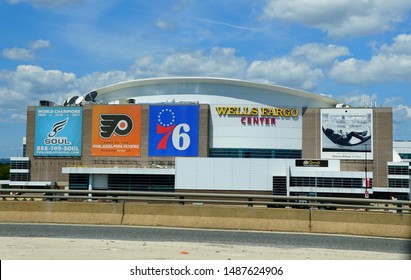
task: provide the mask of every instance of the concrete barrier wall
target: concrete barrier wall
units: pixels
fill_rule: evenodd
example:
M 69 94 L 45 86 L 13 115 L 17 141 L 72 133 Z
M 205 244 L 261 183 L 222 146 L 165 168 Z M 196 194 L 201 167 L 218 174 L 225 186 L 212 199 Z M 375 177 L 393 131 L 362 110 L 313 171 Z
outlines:
M 148 226 L 170 226 L 196 228 L 236 229 L 253 230 L 267 230 L 288 231 L 309 232 L 309 211 L 286 209 L 275 209 L 222 206 L 197 206 L 149 205 L 125 204 L 125 215 L 123 220 L 123 224 L 132 225 L 136 224 Z
M 2 201 L 0 204 L 0 222 L 13 222 L 66 223 L 89 224 L 101 224 L 120 225 L 123 217 L 123 204 L 84 202 L 59 202 L 43 201 L 39 202 L 35 201 Z
M 376 212 L 340 211 L 312 211 L 311 220 L 311 232 L 324 233 L 332 233 L 347 234 L 375 236 L 411 238 L 411 214 L 400 214 Z
M 219 229 L 276 231 L 299 232 L 328 233 L 391 237 L 411 238 L 411 214 L 382 213 L 377 212 L 308 210 L 304 209 L 283 209 L 237 206 L 215 206 L 207 205 L 201 206 L 185 205 L 126 203 L 67 202 L 25 201 L 0 201 L 0 222 L 25 222 L 58 223 L 95 224 L 120 225 L 155 226 Z

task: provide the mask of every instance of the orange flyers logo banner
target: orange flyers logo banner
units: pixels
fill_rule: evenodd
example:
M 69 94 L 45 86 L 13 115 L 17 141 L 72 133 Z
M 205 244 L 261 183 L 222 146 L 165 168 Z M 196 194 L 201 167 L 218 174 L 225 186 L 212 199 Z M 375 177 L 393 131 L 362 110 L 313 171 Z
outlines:
M 137 105 L 94 105 L 92 112 L 92 146 L 91 150 L 92 156 L 140 156 L 141 120 L 141 106 Z

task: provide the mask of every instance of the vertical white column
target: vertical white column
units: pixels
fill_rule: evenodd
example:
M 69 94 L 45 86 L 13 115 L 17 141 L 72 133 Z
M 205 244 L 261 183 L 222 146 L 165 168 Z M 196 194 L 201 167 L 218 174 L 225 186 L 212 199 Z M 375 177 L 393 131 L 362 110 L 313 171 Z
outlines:
M 88 190 L 91 191 L 93 190 L 93 174 L 89 174 Z M 90 193 L 87 195 L 90 197 L 93 195 Z M 90 201 L 92 201 L 92 199 L 87 200 Z

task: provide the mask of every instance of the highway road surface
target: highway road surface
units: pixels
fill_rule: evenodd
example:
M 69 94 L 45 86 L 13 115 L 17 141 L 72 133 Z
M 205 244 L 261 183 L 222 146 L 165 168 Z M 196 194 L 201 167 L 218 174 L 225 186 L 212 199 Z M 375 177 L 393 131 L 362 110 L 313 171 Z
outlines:
M 369 260 L 411 260 L 411 239 L 380 238 L 357 236 L 291 233 L 246 231 L 208 230 L 152 227 L 118 226 L 66 225 L 56 224 L 22 224 L 0 223 L 0 259 L 4 260 L 43 259 L 98 260 L 179 260 L 183 259 L 196 260 L 242 260 L 246 259 L 255 260 L 269 260 L 273 259 L 292 260 L 303 260 L 307 259 L 320 260 L 354 260 L 358 259 Z

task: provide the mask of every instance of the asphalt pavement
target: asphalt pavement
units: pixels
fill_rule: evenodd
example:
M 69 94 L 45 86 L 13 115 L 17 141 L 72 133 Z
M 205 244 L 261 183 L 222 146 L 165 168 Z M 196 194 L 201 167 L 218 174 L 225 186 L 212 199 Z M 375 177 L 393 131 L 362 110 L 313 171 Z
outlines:
M 76 225 L 46 224 L 19 224 L 1 223 L 0 228 L 0 259 L 178 259 L 182 258 L 199 259 L 407 259 L 411 259 L 411 239 L 402 239 L 338 235 L 245 231 L 207 230 L 153 227 Z M 67 248 L 61 251 L 57 248 Z

